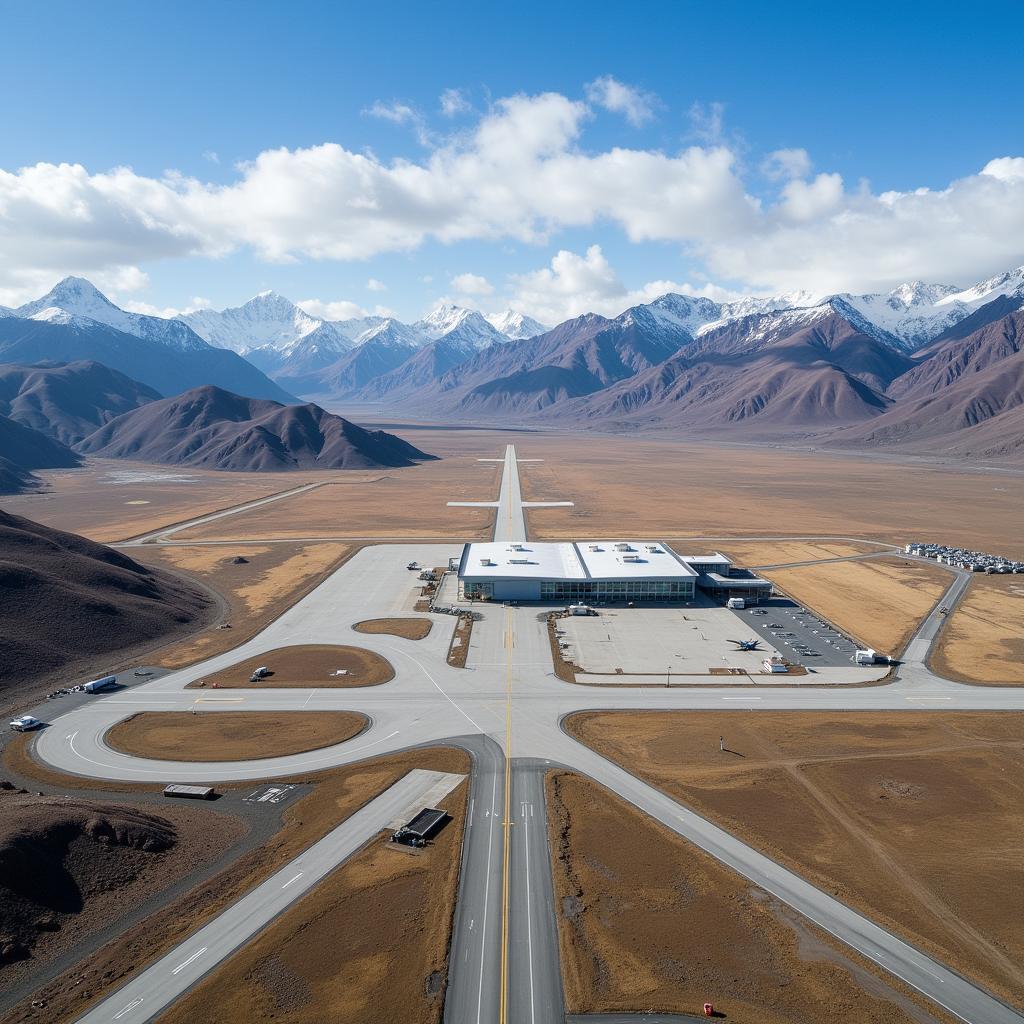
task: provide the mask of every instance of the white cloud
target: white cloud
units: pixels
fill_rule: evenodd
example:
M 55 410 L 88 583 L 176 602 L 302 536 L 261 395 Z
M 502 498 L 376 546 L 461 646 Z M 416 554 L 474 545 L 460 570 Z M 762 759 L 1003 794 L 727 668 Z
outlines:
M 384 291 L 388 288 L 383 282 L 375 278 L 370 278 L 366 283 L 367 290 L 377 292 Z
M 718 101 L 709 103 L 696 102 L 692 104 L 689 113 L 693 135 L 698 139 L 706 144 L 717 145 L 723 141 L 724 117 L 724 104 Z
M 809 155 L 805 149 L 799 148 L 786 148 L 771 152 L 761 165 L 762 173 L 772 180 L 784 180 L 805 178 L 810 172 L 812 164 Z
M 472 106 L 458 88 L 449 88 L 443 91 L 439 99 L 440 109 L 444 116 L 451 118 L 472 111 Z
M 428 153 L 389 161 L 330 142 L 302 149 L 268 149 L 235 169 L 233 180 L 216 184 L 170 172 L 153 178 L 122 167 L 96 174 L 77 164 L 40 164 L 0 173 L 0 302 L 11 306 L 37 296 L 65 273 L 85 274 L 96 281 L 142 274 L 137 267 L 186 256 L 219 259 L 243 249 L 266 261 L 367 260 L 383 253 L 415 250 L 426 242 L 501 241 L 544 244 L 563 229 L 618 227 L 632 242 L 661 241 L 679 245 L 710 274 L 758 289 L 862 290 L 887 288 L 909 278 L 967 283 L 1024 261 L 1024 157 L 1000 156 L 943 188 L 880 193 L 827 172 L 805 181 L 809 163 L 797 150 L 775 151 L 773 165 L 786 169 L 777 197 L 755 198 L 745 185 L 745 163 L 723 139 L 721 106 L 696 109 L 695 127 L 706 142 L 674 151 L 618 147 L 590 151 L 582 144 L 592 105 L 556 93 L 500 98 L 467 130 L 430 145 Z M 380 106 L 377 115 L 416 126 L 416 112 L 400 104 Z
M 220 164 L 220 158 L 218 152 L 211 150 L 205 150 L 202 155 L 204 159 L 211 163 L 218 165 Z
M 142 301 L 121 301 L 117 304 L 127 311 L 168 319 L 172 319 L 187 315 L 202 309 L 208 309 L 212 307 L 212 301 L 202 296 L 193 296 L 183 308 L 171 307 L 159 307 Z
M 364 317 L 368 315 L 367 311 L 356 303 L 347 300 L 333 301 L 324 301 L 317 299 L 304 299 L 295 304 L 312 316 L 327 320 L 344 320 Z
M 451 283 L 456 292 L 464 296 L 485 296 L 493 293 L 494 287 L 485 277 L 469 273 L 464 273 L 452 277 Z
M 396 102 L 388 103 L 378 100 L 364 110 L 365 114 L 377 118 L 386 120 L 399 125 L 413 123 L 418 120 L 418 115 L 410 106 Z
M 585 92 L 588 101 L 611 112 L 622 114 L 632 126 L 638 127 L 653 118 L 656 98 L 651 94 L 629 85 L 622 83 L 609 75 L 600 77 L 586 85 Z

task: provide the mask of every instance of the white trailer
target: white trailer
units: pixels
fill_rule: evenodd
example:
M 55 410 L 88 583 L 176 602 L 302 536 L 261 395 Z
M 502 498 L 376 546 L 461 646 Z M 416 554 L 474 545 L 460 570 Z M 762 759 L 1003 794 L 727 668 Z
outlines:
M 104 691 L 116 685 L 117 679 L 117 675 L 109 675 L 86 683 L 82 688 L 86 693 L 95 693 Z

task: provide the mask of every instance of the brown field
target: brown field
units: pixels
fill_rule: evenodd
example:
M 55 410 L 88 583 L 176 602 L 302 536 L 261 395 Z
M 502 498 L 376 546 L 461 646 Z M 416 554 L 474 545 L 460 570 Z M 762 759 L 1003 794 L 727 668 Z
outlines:
M 222 596 L 226 605 L 224 620 L 232 625 L 229 630 L 213 626 L 160 650 L 155 663 L 165 667 L 181 667 L 236 647 L 262 630 L 359 550 L 359 546 L 333 543 L 241 545 L 183 547 L 149 545 L 130 549 L 131 557 L 139 561 L 190 575 Z M 232 560 L 238 555 L 248 562 L 236 565 Z
M 404 617 L 365 620 L 354 624 L 353 629 L 366 634 L 381 634 L 392 635 L 413 640 L 422 640 L 430 633 L 433 623 L 431 619 Z
M 576 508 L 528 510 L 529 535 L 541 539 L 618 536 L 624 531 L 663 538 L 711 537 L 719 547 L 729 538 L 754 535 L 851 537 L 901 543 L 917 539 L 931 539 L 1024 558 L 1024 538 L 1018 528 L 1019 510 L 1024 504 L 1024 476 L 1006 473 L 991 475 L 962 466 L 823 454 L 764 447 L 703 444 L 591 434 L 575 435 L 528 434 L 511 438 L 521 458 L 540 457 L 546 462 L 520 466 L 525 500 L 572 500 Z
M 379 685 L 395 677 L 393 666 L 382 656 L 364 649 L 340 645 L 297 645 L 265 652 L 189 684 L 188 688 L 301 688 L 305 687 L 328 688 L 346 688 Z M 270 674 L 258 683 L 251 682 L 250 678 L 256 667 L 270 668 Z M 345 675 L 332 675 L 342 670 Z
M 469 770 L 469 758 L 464 752 L 448 748 L 431 748 L 373 759 L 359 764 L 296 776 L 281 781 L 314 784 L 311 792 L 285 810 L 283 827 L 259 847 L 239 858 L 224 870 L 159 909 L 47 985 L 40 985 L 35 997 L 46 1000 L 48 1020 L 76 1020 L 98 999 L 136 974 L 290 860 L 413 768 L 463 773 Z M 0 1024 L 36 1024 L 41 1017 L 26 1001 L 0 1019 Z M 65 792 L 72 792 L 83 780 L 68 776 L 60 779 Z M 447 932 L 443 944 L 428 955 L 445 957 Z M 152 787 L 109 786 L 124 791 Z M 227 789 L 251 787 L 252 783 L 241 783 Z
M 585 713 L 572 717 L 567 726 L 576 737 L 680 801 L 957 970 L 1019 1006 L 1024 1000 L 1024 854 L 1019 838 L 1024 827 L 1024 716 L 996 713 L 904 712 L 750 712 Z M 719 736 L 725 736 L 727 752 L 719 752 Z
M 1024 577 L 973 577 L 966 594 L 953 613 L 940 636 L 938 648 L 932 658 L 932 668 L 946 677 L 969 682 L 1024 685 Z
M 200 761 L 230 761 L 285 756 L 330 746 L 353 738 L 365 728 L 367 720 L 364 715 L 353 712 L 264 712 L 207 711 L 203 712 L 140 712 L 114 725 L 105 735 L 105 742 L 114 749 L 131 755 L 162 760 Z
M 500 474 L 499 464 L 478 462 L 476 456 L 454 456 L 400 470 L 382 471 L 369 480 L 319 488 L 290 498 L 175 534 L 179 539 L 266 538 L 304 538 L 315 537 L 408 540 L 440 538 L 489 538 L 493 521 L 493 509 L 447 508 L 449 500 L 490 500 L 497 496 Z
M 562 771 L 548 773 L 546 786 L 563 975 L 568 1011 L 581 1014 L 620 1011 L 700 1013 L 706 999 L 728 1020 L 775 1024 L 803 1022 L 902 1022 L 934 1020 L 906 994 L 853 954 L 844 951 L 802 918 L 710 857 L 586 778 Z
M 781 565 L 797 562 L 832 559 L 876 552 L 881 549 L 873 545 L 834 541 L 805 542 L 801 541 L 775 541 L 766 540 L 754 542 L 723 541 L 723 553 L 732 558 L 736 564 L 747 567 L 762 565 Z
M 952 580 L 951 574 L 930 565 L 894 557 L 867 561 L 840 562 L 764 571 L 763 576 L 864 644 L 886 653 L 897 654 L 903 650 L 920 621 L 925 618 Z
M 319 1024 L 323 1021 L 384 1024 L 399 1020 L 413 1024 L 428 1024 L 442 1020 L 447 972 L 447 952 L 457 892 L 467 787 L 461 786 L 442 803 L 454 818 L 427 849 L 411 854 L 396 848 L 382 835 L 328 877 L 157 1020 L 164 1024 L 186 1024 L 207 1017 L 215 1006 L 218 1024 L 273 1020 L 293 1024 Z

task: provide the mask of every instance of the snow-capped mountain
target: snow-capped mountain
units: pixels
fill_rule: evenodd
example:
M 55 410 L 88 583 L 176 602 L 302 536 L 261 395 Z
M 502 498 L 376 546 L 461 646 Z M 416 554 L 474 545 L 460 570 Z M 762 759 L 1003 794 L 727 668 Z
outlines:
M 492 345 L 506 343 L 509 339 L 488 322 L 479 312 L 448 304 L 439 306 L 421 320 L 410 326 L 426 341 L 436 341 L 446 337 L 456 339 L 461 343 L 468 344 L 480 351 Z
M 179 321 L 128 312 L 117 307 L 87 280 L 76 277 L 67 277 L 41 298 L 23 305 L 15 311 L 21 318 L 32 318 L 41 313 L 48 322 L 59 322 L 55 310 L 94 322 L 104 324 L 122 332 L 186 351 L 203 349 L 207 344 L 189 326 Z
M 498 331 L 510 340 L 522 340 L 539 335 L 546 332 L 548 328 L 529 316 L 509 308 L 499 313 L 489 315 L 484 318 Z

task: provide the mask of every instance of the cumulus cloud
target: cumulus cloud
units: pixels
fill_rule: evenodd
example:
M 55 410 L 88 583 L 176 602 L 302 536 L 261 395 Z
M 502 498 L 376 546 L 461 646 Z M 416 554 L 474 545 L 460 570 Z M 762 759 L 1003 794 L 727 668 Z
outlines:
M 385 291 L 387 287 L 383 282 L 375 278 L 369 278 L 366 284 L 367 291 L 368 290 L 376 292 Z
M 168 319 L 172 319 L 187 315 L 202 309 L 208 309 L 212 307 L 212 302 L 207 298 L 199 296 L 193 296 L 184 307 L 159 307 L 146 302 L 130 300 L 120 302 L 121 307 L 131 312 Z
M 301 300 L 295 304 L 312 316 L 327 320 L 344 320 L 364 317 L 368 315 L 367 311 L 356 303 L 347 300 L 325 301 L 316 298 Z
M 190 257 L 219 259 L 243 249 L 266 261 L 367 260 L 384 253 L 413 251 L 428 241 L 451 243 L 469 240 L 547 244 L 562 230 L 616 226 L 631 242 L 672 242 L 712 275 L 759 289 L 862 290 L 887 288 L 910 278 L 964 283 L 1024 261 L 1024 157 L 1001 156 L 943 188 L 880 192 L 827 171 L 810 178 L 810 158 L 801 150 L 777 150 L 769 159 L 779 173 L 777 194 L 755 196 L 746 181 L 746 164 L 723 138 L 722 108 L 714 104 L 694 110 L 695 129 L 703 142 L 668 151 L 617 146 L 592 151 L 582 138 L 596 104 L 555 93 L 499 98 L 465 130 L 431 142 L 426 153 L 386 161 L 332 142 L 305 148 L 267 150 L 235 168 L 233 179 L 219 184 L 171 172 L 153 178 L 124 167 L 95 173 L 78 164 L 40 164 L 11 171 L 0 169 L 0 302 L 11 306 L 36 296 L 65 273 L 118 277 L 163 260 Z M 404 104 L 379 104 L 369 112 L 399 124 L 418 125 L 418 114 Z
M 585 93 L 588 101 L 611 112 L 622 114 L 632 126 L 639 127 L 653 118 L 656 98 L 651 94 L 617 80 L 611 76 L 603 76 L 586 85 Z
M 470 273 L 463 273 L 452 277 L 451 283 L 456 292 L 464 296 L 485 296 L 493 293 L 494 287 L 485 277 Z
M 770 153 L 761 166 L 762 173 L 772 180 L 786 180 L 806 177 L 810 172 L 812 166 L 810 157 L 806 150 L 801 148 L 783 148 Z

